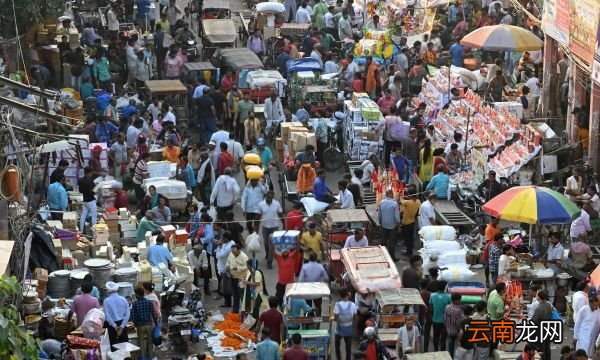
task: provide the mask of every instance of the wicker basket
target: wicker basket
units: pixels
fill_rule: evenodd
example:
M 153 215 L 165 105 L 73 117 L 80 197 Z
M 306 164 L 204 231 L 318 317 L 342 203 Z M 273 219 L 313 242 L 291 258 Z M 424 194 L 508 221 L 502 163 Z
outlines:
M 55 319 L 54 322 L 54 338 L 60 341 L 64 340 L 66 337 L 71 331 L 72 323 L 68 321 L 61 319 Z

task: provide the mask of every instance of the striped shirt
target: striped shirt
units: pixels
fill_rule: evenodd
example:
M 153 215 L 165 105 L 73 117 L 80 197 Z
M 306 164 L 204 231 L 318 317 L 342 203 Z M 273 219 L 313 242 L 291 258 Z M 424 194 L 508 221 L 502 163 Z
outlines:
M 463 309 L 460 305 L 452 304 L 448 304 L 445 309 L 445 323 L 444 321 L 446 327 L 447 335 L 453 337 L 457 336 L 461 328 L 463 319 Z
M 137 162 L 135 166 L 135 170 L 134 174 L 133 181 L 135 184 L 140 185 L 143 183 L 143 179 L 148 176 L 148 167 L 146 162 L 142 159 Z
M 497 244 L 495 243 L 490 246 L 489 253 L 489 263 L 488 261 L 490 273 L 491 272 L 498 272 L 499 263 L 499 259 L 501 255 L 501 247 Z

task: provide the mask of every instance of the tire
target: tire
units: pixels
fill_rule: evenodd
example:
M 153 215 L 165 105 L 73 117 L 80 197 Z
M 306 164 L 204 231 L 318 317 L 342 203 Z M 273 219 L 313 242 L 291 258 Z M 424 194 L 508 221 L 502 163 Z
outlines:
M 334 147 L 330 147 L 323 152 L 323 165 L 326 170 L 331 171 L 335 171 L 339 169 L 343 165 L 345 161 L 345 157 L 343 153 L 338 149 Z

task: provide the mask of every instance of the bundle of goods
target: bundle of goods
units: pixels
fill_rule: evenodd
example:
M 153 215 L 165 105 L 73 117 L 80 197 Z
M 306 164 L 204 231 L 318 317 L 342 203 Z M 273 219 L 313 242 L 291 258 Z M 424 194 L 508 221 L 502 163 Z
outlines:
M 451 226 L 444 225 L 440 226 L 424 226 L 419 230 L 419 234 L 423 242 L 438 240 L 447 241 L 452 241 L 456 240 L 457 236 L 456 229 Z
M 381 41 L 389 43 L 391 42 L 391 30 L 377 30 L 365 28 L 363 29 L 364 39 Z
M 370 39 L 362 39 L 354 46 L 354 57 L 365 57 L 367 56 L 382 57 L 383 49 L 383 44 L 381 41 Z
M 457 263 L 452 264 L 444 265 L 444 270 L 440 271 L 440 276 L 441 280 L 448 282 L 453 281 L 469 281 L 475 277 L 476 273 L 471 271 L 469 265 L 465 263 L 463 264 Z
M 105 317 L 104 312 L 99 309 L 91 309 L 85 316 L 81 326 L 81 330 L 83 333 L 85 338 L 99 340 L 102 334 Z
M 229 348 L 233 350 L 238 350 L 247 348 L 249 340 L 250 341 L 255 343 L 256 339 L 254 332 L 244 329 L 240 314 L 234 313 L 229 313 L 225 316 L 223 321 L 215 323 L 215 329 L 222 331 L 224 337 L 221 338 L 220 343 L 223 348 Z
M 296 249 L 298 242 L 298 238 L 301 232 L 294 230 L 289 230 L 287 231 L 277 231 L 272 234 L 271 242 L 275 251 L 280 252 L 285 250 L 292 251 Z

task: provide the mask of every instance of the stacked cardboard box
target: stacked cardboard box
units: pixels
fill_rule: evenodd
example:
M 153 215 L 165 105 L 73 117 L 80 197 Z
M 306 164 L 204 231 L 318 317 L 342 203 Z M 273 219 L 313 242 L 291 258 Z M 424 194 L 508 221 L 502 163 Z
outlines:
M 317 145 L 316 136 L 314 133 L 302 132 L 291 132 L 291 142 L 295 148 L 291 149 L 296 153 L 300 152 L 305 150 L 307 145 L 313 145 L 316 151 L 316 147 Z
M 172 225 L 163 225 L 165 226 L 161 226 L 161 231 L 162 229 L 163 234 L 167 240 L 171 238 L 171 236 L 175 234 L 176 228 Z
M 284 160 L 284 143 L 282 138 L 278 137 L 277 139 L 276 137 L 275 149 L 276 154 L 275 155 L 277 163 L 281 164 Z
M 102 217 L 109 230 L 109 241 L 115 245 L 120 245 L 120 236 L 118 223 L 119 221 L 119 216 L 117 212 L 108 212 L 104 213 Z
M 56 257 L 56 258 L 59 268 L 62 268 L 63 264 L 63 258 L 62 253 L 63 247 L 60 239 L 53 238 L 52 241 L 54 246 Z
M 176 230 L 174 236 L 175 240 L 175 244 L 180 245 L 186 245 L 188 242 L 188 234 L 186 230 Z
M 289 139 L 292 127 L 293 128 L 303 128 L 303 124 L 300 122 L 285 122 L 281 123 L 281 135 L 282 141 L 283 143 L 287 143 Z
M 63 225 L 63 229 L 68 230 L 75 230 L 77 229 L 78 217 L 76 212 L 64 212 L 63 215 L 62 223 Z
M 94 241 L 94 245 L 98 246 L 105 245 L 109 241 L 110 233 L 108 225 L 105 223 L 97 223 L 97 224 L 93 226 Z
M 46 269 L 40 268 L 36 268 L 34 271 L 34 279 L 38 281 L 37 292 L 38 292 L 38 296 L 43 299 L 46 295 L 46 285 L 48 281 L 48 273 Z

